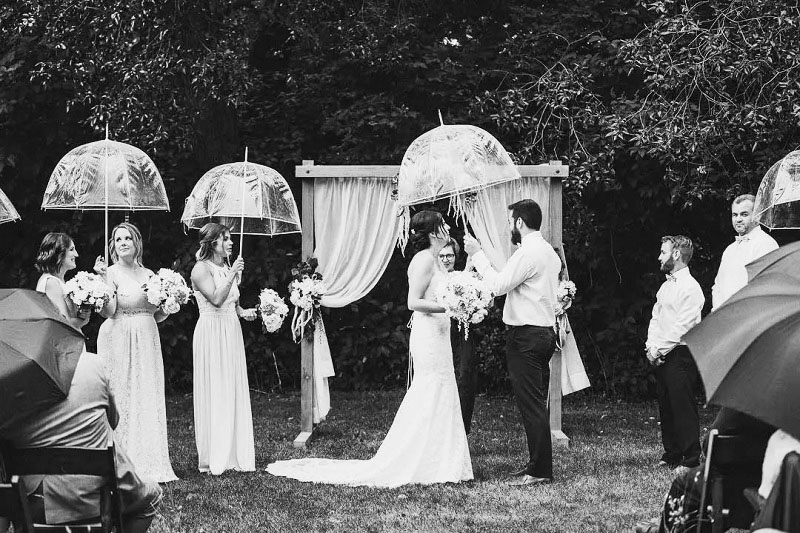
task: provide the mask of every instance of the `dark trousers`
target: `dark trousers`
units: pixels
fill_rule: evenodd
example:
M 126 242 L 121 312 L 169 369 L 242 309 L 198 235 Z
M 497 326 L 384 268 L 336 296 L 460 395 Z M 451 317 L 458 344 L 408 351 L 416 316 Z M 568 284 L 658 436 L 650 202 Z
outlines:
M 470 331 L 469 337 L 465 340 L 463 330 L 459 330 L 456 324 L 451 322 L 451 342 L 454 366 L 460 402 L 463 421 L 466 433 L 470 433 L 471 424 L 478 382 L 478 371 L 477 356 L 475 352 L 475 331 Z
M 546 404 L 549 384 L 549 362 L 554 352 L 556 340 L 553 328 L 534 326 L 511 326 L 507 333 L 507 363 L 509 375 L 525 429 L 529 452 L 529 462 L 526 468 L 528 474 L 535 477 L 552 479 L 552 447 L 548 412 Z
M 662 441 L 664 449 L 663 460 L 671 465 L 681 465 L 691 467 L 698 466 L 701 452 L 699 437 L 699 416 L 698 407 L 695 397 L 695 389 L 699 375 L 695 362 L 686 346 L 677 346 L 665 356 L 665 362 L 655 369 L 658 387 L 658 399 Z

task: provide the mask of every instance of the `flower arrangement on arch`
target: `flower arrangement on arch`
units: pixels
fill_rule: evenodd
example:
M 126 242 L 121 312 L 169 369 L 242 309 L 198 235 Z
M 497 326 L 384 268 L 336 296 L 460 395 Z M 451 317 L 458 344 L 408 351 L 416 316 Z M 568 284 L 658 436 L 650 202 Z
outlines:
M 566 340 L 566 336 L 569 330 L 566 312 L 571 306 L 576 294 L 577 289 L 573 281 L 566 280 L 560 280 L 556 293 L 556 300 L 554 307 L 556 321 L 555 326 L 557 349 L 562 349 Z
M 292 331 L 295 342 L 299 342 L 314 330 L 315 322 L 319 319 L 320 313 L 321 298 L 326 293 L 327 289 L 323 282 L 322 275 L 316 271 L 318 260 L 311 256 L 307 261 L 299 263 L 292 271 L 293 280 L 289 283 L 290 301 L 294 306 L 294 312 L 292 322 Z
M 74 277 L 65 283 L 66 294 L 75 305 L 79 308 L 88 309 L 98 312 L 110 301 L 112 292 L 101 276 L 84 271 L 78 271 Z
M 161 311 L 167 314 L 173 314 L 178 312 L 181 306 L 187 303 L 192 293 L 183 277 L 176 271 L 166 268 L 161 268 L 146 281 L 142 286 L 148 302 L 155 306 L 159 307 Z
M 282 325 L 286 316 L 288 315 L 289 309 L 284 300 L 275 290 L 268 288 L 264 288 L 259 295 L 259 302 L 257 309 L 261 317 L 264 332 L 272 333 L 276 332 Z
M 464 330 L 464 339 L 468 338 L 470 324 L 479 324 L 488 314 L 488 309 L 493 299 L 493 295 L 480 276 L 476 272 L 454 271 L 447 275 L 446 281 L 440 285 L 437 291 L 437 300 L 445 309 L 445 314 L 458 322 L 458 328 Z

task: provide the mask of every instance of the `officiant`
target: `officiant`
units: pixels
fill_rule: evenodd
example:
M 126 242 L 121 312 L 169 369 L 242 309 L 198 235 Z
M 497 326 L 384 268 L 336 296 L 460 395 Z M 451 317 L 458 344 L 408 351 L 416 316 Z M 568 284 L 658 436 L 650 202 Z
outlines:
M 453 360 L 463 421 L 466 433 L 470 434 L 471 421 L 473 414 L 478 382 L 478 359 L 475 351 L 476 339 L 476 328 L 470 328 L 469 337 L 465 338 L 464 331 L 459 326 L 457 321 L 451 319 L 450 336 L 453 355 Z M 445 271 L 451 272 L 455 269 L 456 263 L 462 264 L 460 255 L 461 249 L 456 239 L 450 238 L 449 242 L 441 249 L 438 256 L 440 264 Z

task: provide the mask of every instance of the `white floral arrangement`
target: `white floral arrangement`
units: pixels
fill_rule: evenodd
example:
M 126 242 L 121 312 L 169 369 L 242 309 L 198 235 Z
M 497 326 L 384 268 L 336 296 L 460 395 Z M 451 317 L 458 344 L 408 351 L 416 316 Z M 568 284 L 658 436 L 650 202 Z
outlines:
M 464 330 L 464 338 L 468 338 L 470 324 L 479 324 L 488 314 L 488 309 L 492 302 L 493 295 L 484 281 L 474 272 L 455 271 L 448 274 L 445 282 L 441 284 L 437 291 L 437 300 L 445 309 L 445 314 L 458 322 L 458 328 Z
M 321 297 L 328 291 L 321 274 L 315 271 L 318 265 L 316 258 L 310 257 L 307 261 L 299 263 L 292 271 L 293 280 L 289 283 L 290 301 L 294 308 L 294 312 L 292 320 L 292 329 L 293 337 L 296 343 L 311 334 L 315 326 L 315 322 L 320 316 Z
M 284 300 L 274 289 L 264 288 L 259 295 L 259 299 L 258 310 L 261 317 L 265 332 L 274 333 L 279 329 L 288 313 L 289 309 Z
M 571 306 L 577 291 L 575 284 L 571 281 L 567 280 L 561 280 L 556 293 L 556 302 L 554 306 L 554 309 L 556 316 L 563 315 Z
M 180 306 L 187 303 L 192 292 L 187 285 L 185 279 L 178 273 L 170 269 L 164 268 L 160 268 L 156 274 L 152 275 L 142 287 L 146 294 L 146 297 L 149 303 L 160 308 L 165 314 L 172 314 L 176 313 L 180 310 Z
M 101 276 L 84 271 L 79 271 L 73 278 L 66 282 L 65 287 L 67 295 L 76 306 L 80 308 L 90 308 L 98 313 L 110 300 L 112 292 Z

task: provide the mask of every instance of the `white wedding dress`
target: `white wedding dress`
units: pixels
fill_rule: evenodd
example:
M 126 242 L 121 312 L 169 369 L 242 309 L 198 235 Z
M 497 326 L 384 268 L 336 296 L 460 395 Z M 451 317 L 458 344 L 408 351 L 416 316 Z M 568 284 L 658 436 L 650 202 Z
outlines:
M 375 456 L 367 460 L 342 460 L 311 458 L 275 462 L 267 466 L 268 473 L 309 482 L 357 486 L 394 487 L 409 484 L 426 484 L 467 481 L 473 479 L 473 474 L 467 439 L 462 418 L 453 365 L 449 333 L 450 321 L 443 313 L 433 314 L 414 312 L 409 343 L 414 373 L 413 380 L 397 412 L 393 423 Z M 444 276 L 442 272 L 436 272 L 424 297 L 433 300 L 436 288 Z

